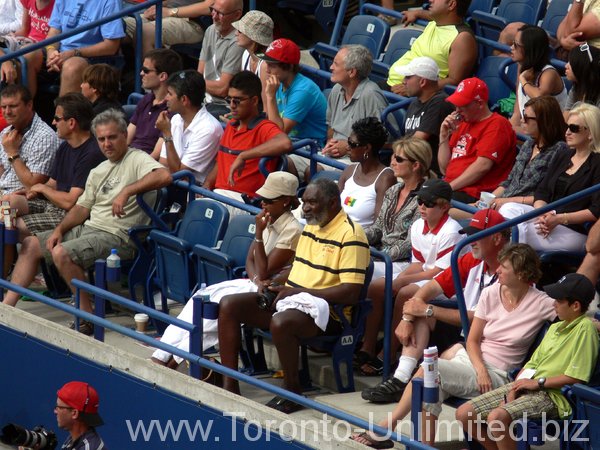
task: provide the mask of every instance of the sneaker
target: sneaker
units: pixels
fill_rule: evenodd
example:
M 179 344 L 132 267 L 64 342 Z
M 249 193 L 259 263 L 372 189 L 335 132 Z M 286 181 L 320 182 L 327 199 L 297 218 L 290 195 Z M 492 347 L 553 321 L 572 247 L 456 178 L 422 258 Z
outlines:
M 94 331 L 94 324 L 88 321 L 82 320 L 80 320 L 79 325 L 79 332 L 85 335 L 89 336 L 93 335 Z M 73 321 L 69 323 L 69 328 L 71 329 L 75 329 L 75 322 Z
M 407 384 L 393 377 L 392 377 L 374 387 L 364 389 L 361 394 L 361 397 L 365 400 L 375 403 L 393 403 L 399 401 L 407 385 Z

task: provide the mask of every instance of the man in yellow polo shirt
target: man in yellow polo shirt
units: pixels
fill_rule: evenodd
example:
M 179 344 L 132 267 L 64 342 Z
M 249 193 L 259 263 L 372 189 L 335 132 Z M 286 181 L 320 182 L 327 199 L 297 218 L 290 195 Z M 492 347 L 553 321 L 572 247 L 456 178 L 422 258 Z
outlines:
M 558 282 L 544 287 L 545 292 L 555 300 L 555 310 L 561 321 L 550 326 L 543 340 L 519 374 L 516 381 L 486 393 L 462 405 L 456 412 L 456 417 L 462 425 L 464 430 L 473 433 L 480 442 L 492 440 L 501 448 L 509 448 L 513 435 L 511 425 L 513 421 L 525 418 L 531 420 L 563 420 L 571 414 L 571 408 L 565 397 L 561 393 L 561 389 L 565 384 L 588 383 L 596 366 L 599 345 L 597 332 L 591 320 L 584 315 L 595 295 L 594 285 L 582 274 L 572 273 L 561 278 Z M 477 428 L 483 420 L 487 425 L 487 434 Z
M 240 346 L 240 324 L 244 324 L 270 330 L 284 373 L 284 387 L 292 392 L 301 393 L 301 388 L 298 371 L 298 353 L 300 339 L 322 335 L 338 335 L 342 329 L 339 319 L 330 309 L 331 304 L 355 305 L 359 300 L 360 292 L 364 283 L 370 255 L 368 242 L 361 226 L 352 222 L 341 208 L 340 194 L 336 183 L 326 179 L 318 179 L 308 185 L 303 196 L 303 211 L 307 224 L 299 240 L 294 260 L 285 286 L 269 286 L 265 291 L 276 291 L 277 295 L 269 306 L 259 300 L 260 294 L 239 294 L 224 297 L 221 301 L 219 315 L 219 338 L 221 361 L 224 366 L 237 369 Z M 276 397 L 266 405 L 285 413 L 289 413 L 302 409 L 301 405 L 281 397 Z M 232 392 L 239 393 L 239 385 L 236 379 L 224 377 L 224 388 Z

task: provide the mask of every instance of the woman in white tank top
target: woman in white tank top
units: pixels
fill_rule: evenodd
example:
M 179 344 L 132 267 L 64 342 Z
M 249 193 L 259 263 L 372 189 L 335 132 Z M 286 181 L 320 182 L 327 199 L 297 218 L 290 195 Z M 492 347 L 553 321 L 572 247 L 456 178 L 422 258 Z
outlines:
M 352 126 L 352 132 L 348 140 L 351 162 L 357 162 L 346 167 L 340 177 L 338 184 L 341 194 L 341 199 L 344 210 L 353 221 L 360 224 L 363 228 L 372 224 L 379 213 L 385 192 L 397 181 L 392 170 L 381 163 L 379 159 L 379 152 L 387 140 L 388 134 L 382 123 L 376 117 L 368 117 L 355 122 Z

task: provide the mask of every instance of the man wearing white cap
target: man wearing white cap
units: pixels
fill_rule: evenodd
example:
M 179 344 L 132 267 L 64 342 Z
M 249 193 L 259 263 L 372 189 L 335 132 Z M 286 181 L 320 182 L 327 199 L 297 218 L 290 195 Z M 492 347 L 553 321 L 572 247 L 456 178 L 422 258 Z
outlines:
M 439 67 L 433 59 L 428 57 L 419 57 L 412 60 L 409 64 L 398 69 L 398 73 L 404 76 L 403 85 L 407 96 L 415 97 L 407 109 L 405 124 L 405 136 L 414 136 L 427 141 L 431 146 L 433 153 L 431 169 L 439 175 L 441 175 L 437 158 L 437 152 L 439 141 L 439 132 L 441 124 L 447 115 L 453 111 L 453 106 L 444 100 L 448 97 L 438 85 L 439 75 Z

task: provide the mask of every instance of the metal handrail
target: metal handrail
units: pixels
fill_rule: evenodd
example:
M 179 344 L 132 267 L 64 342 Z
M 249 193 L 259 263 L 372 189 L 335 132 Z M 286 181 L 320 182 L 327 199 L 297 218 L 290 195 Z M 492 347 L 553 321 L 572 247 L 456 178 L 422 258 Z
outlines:
M 600 183 L 546 205 L 504 222 L 466 237 L 457 243 L 451 255 L 451 264 L 452 276 L 457 298 L 458 307 L 460 314 L 462 327 L 465 339 L 467 338 L 470 328 L 460 275 L 458 268 L 458 260 L 462 249 L 469 245 L 473 242 L 529 220 L 559 207 L 580 199 L 591 195 L 600 191 Z
M 390 351 L 392 335 L 392 329 L 393 309 L 394 301 L 392 288 L 393 272 L 393 263 L 390 257 L 387 253 L 380 251 L 373 247 L 370 247 L 371 254 L 384 262 L 385 266 L 384 293 L 384 337 L 383 354 L 384 358 L 383 363 L 383 379 L 386 380 L 388 378 L 391 371 L 391 353 Z
M 214 371 L 293 401 L 304 406 L 321 412 L 358 427 L 373 431 L 381 435 L 385 435 L 390 431 L 365 420 L 276 386 L 211 361 L 200 356 L 163 343 L 145 335 L 73 307 L 0 279 L 0 285 L 36 300 L 89 321 L 100 327 L 106 328 L 165 351 L 189 361 L 191 365 L 196 365 Z M 117 303 L 137 311 L 144 312 L 150 316 L 188 330 L 194 330 L 198 327 L 142 305 L 125 298 L 78 280 L 71 280 L 77 288 L 77 297 L 80 290 L 85 290 L 106 300 Z M 394 432 L 390 434 L 390 438 L 405 445 L 408 449 L 412 448 L 426 450 L 434 448 L 410 439 L 398 433 Z

